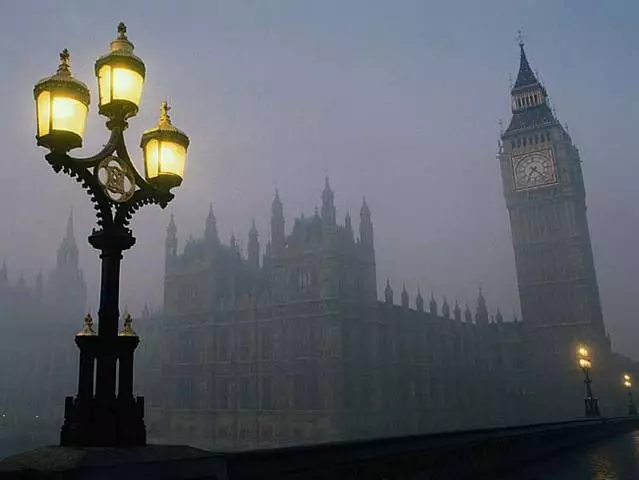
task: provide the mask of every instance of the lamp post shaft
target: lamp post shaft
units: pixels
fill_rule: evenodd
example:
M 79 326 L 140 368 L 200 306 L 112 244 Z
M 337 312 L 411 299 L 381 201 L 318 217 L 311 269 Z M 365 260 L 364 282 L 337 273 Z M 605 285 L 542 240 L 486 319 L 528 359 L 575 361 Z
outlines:
M 594 397 L 591 386 L 592 382 L 589 376 L 589 368 L 582 368 L 584 375 L 584 382 L 586 389 L 586 397 L 584 398 L 585 412 L 585 417 L 600 417 L 600 412 L 598 404 L 598 399 Z
M 631 387 L 627 387 L 628 399 L 628 412 L 630 416 L 638 415 L 637 414 L 637 409 L 635 405 L 632 393 Z
M 106 343 L 117 337 L 119 312 L 118 304 L 119 296 L 119 286 L 120 262 L 123 254 L 119 251 L 106 250 L 101 253 L 102 262 L 101 275 L 100 305 L 98 315 L 99 320 L 98 329 L 98 336 Z M 116 373 L 116 355 L 103 353 L 97 360 L 96 379 L 96 398 L 107 400 L 115 397 Z

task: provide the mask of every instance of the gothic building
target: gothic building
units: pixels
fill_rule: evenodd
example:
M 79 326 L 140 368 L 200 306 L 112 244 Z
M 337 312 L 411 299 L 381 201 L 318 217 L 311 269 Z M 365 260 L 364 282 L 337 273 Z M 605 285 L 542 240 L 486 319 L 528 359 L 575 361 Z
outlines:
M 286 228 L 283 204 L 277 191 L 271 209 L 271 235 L 260 260 L 259 236 L 254 224 L 249 233 L 247 255 L 243 255 L 234 236 L 227 245 L 219 240 L 214 214 L 210 210 L 201 239 L 190 239 L 179 253 L 176 223 L 172 217 L 167 232 L 163 311 L 148 323 L 161 346 L 153 370 L 158 374 L 142 387 L 151 399 L 147 422 L 151 438 L 173 442 L 186 442 L 207 448 L 249 448 L 566 419 L 583 415 L 581 379 L 575 357 L 577 345 L 587 343 L 594 355 L 594 372 L 604 415 L 623 414 L 625 397 L 618 379 L 621 371 L 634 371 L 634 364 L 612 352 L 604 325 L 586 215 L 585 192 L 578 150 L 550 108 L 546 89 L 534 75 L 522 45 L 518 77 L 512 89 L 512 120 L 501 136 L 499 158 L 511 228 L 523 321 L 505 322 L 498 309 L 492 317 L 480 289 L 475 312 L 444 300 L 440 307 L 432 295 L 426 312 L 424 298 L 418 290 L 412 309 L 409 293 L 404 285 L 396 305 L 394 291 L 387 279 L 382 302 L 378 301 L 373 222 L 365 200 L 361 206 L 358 236 L 348 214 L 338 223 L 332 188 L 326 179 L 320 211 L 295 219 L 290 230 Z
M 58 249 L 56 264 L 45 283 L 42 273 L 38 275 L 33 285 L 28 285 L 22 275 L 16 283 L 10 283 L 7 266 L 3 263 L 0 273 L 0 309 L 3 313 L 0 329 L 0 410 L 3 414 L 2 426 L 15 426 L 21 430 L 36 429 L 46 438 L 56 439 L 62 414 L 64 397 L 75 391 L 77 372 L 77 349 L 72 340 L 86 312 L 86 287 L 78 259 L 78 251 L 73 232 L 73 218 L 69 217 L 65 235 Z
M 601 389 L 618 388 L 618 374 L 608 376 L 613 358 L 604 325 L 586 213 L 585 191 L 579 152 L 565 128 L 560 124 L 549 104 L 548 93 L 531 69 L 522 43 L 520 43 L 520 65 L 517 79 L 511 91 L 512 118 L 507 129 L 502 133 L 499 156 L 504 194 L 510 220 L 522 314 L 526 333 L 531 378 L 529 382 L 540 419 L 573 417 L 580 409 L 581 392 L 570 387 L 581 375 L 577 368 L 575 357 L 578 344 L 589 345 L 599 372 L 593 370 Z M 543 398 L 555 398 L 550 406 Z
M 215 218 L 210 210 L 201 239 L 188 239 L 182 253 L 178 253 L 177 228 L 173 217 L 167 230 L 164 308 L 161 316 L 163 351 L 160 382 L 143 388 L 149 397 L 148 422 L 150 435 L 165 441 L 186 442 L 210 448 L 248 448 L 400 434 L 522 422 L 516 407 L 523 393 L 520 323 L 504 322 L 500 313 L 491 321 L 483 294 L 479 294 L 474 322 L 469 310 L 464 320 L 458 304 L 452 313 L 446 300 L 439 316 L 437 301 L 431 297 L 429 313 L 424 310 L 424 299 L 419 291 L 412 310 L 407 289 L 402 288 L 400 305 L 396 305 L 391 285 L 387 282 L 384 302 L 377 301 L 373 222 L 365 199 L 360 210 L 359 235 L 355 235 L 349 214 L 341 225 L 337 220 L 333 192 L 327 180 L 321 196 L 322 208 L 309 217 L 298 217 L 287 235 L 282 201 L 276 192 L 271 211 L 271 238 L 260 261 L 258 233 L 253 225 L 249 233 L 247 256 L 242 255 L 233 236 L 227 246 L 219 240 Z

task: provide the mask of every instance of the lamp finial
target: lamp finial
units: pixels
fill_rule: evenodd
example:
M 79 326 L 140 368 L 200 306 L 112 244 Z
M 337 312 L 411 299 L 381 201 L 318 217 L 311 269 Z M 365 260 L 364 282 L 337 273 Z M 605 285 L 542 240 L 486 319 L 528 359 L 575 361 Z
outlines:
M 169 112 L 171 108 L 166 100 L 165 100 L 161 102 L 160 111 L 161 112 L 160 117 L 160 123 L 166 123 L 170 124 L 171 123 L 170 119 Z
M 118 38 L 121 39 L 126 39 L 126 33 L 127 29 L 125 24 L 122 22 L 121 21 L 118 25 L 117 29 L 118 33 Z
M 61 51 L 59 55 L 60 61 L 57 73 L 62 74 L 70 75 L 70 54 L 67 48 L 66 48 Z

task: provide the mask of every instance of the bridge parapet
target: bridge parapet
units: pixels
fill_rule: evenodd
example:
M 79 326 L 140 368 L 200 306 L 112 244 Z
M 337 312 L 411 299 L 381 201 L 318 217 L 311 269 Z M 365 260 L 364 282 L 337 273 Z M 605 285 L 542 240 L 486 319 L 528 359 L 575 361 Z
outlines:
M 132 449 L 75 449 L 60 447 L 46 447 L 5 459 L 0 464 L 0 478 L 68 478 L 59 474 L 67 472 L 75 478 L 116 478 L 120 480 L 144 478 L 170 478 L 232 480 L 365 479 L 378 480 L 490 478 L 567 449 L 613 436 L 639 428 L 639 418 L 606 418 L 524 426 L 443 433 L 262 450 L 224 453 L 207 452 L 188 447 L 166 446 L 151 446 Z

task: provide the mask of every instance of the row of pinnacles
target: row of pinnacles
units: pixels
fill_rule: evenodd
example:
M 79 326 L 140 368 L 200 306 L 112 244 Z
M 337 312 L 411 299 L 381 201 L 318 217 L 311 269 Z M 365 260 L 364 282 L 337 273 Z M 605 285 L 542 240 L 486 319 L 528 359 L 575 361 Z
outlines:
M 370 251 L 374 251 L 373 228 L 370 209 L 364 197 L 360 211 L 359 237 L 355 238 L 350 213 L 346 213 L 343 225 L 338 225 L 336 219 L 336 209 L 334 205 L 334 195 L 327 176 L 321 198 L 322 198 L 321 214 L 316 207 L 313 217 L 306 217 L 303 213 L 294 220 L 294 225 L 290 235 L 286 235 L 286 223 L 283 204 L 277 189 L 271 206 L 270 239 L 266 245 L 260 262 L 261 250 L 259 240 L 259 234 L 253 218 L 248 235 L 246 257 L 243 256 L 238 240 L 232 231 L 228 245 L 224 245 L 220 240 L 217 227 L 217 221 L 211 204 L 205 223 L 204 234 L 199 240 L 190 235 L 186 242 L 182 254 L 178 253 L 177 228 L 173 214 L 168 225 L 165 247 L 166 251 L 167 273 L 179 267 L 182 260 L 184 267 L 196 260 L 204 260 L 212 258 L 216 250 L 223 249 L 231 250 L 254 270 L 268 266 L 268 258 L 280 250 L 293 247 L 297 244 L 306 244 L 328 240 L 327 230 L 335 230 L 337 241 L 348 242 L 361 246 Z
M 476 304 L 476 309 L 473 315 L 467 302 L 463 314 L 458 302 L 456 300 L 452 312 L 446 296 L 443 297 L 443 302 L 441 306 L 441 317 L 448 319 L 452 318 L 458 322 L 464 322 L 470 324 L 474 323 L 477 325 L 500 324 L 504 322 L 504 317 L 498 307 L 494 315 L 489 314 L 486 301 L 480 286 Z M 384 303 L 388 305 L 394 305 L 394 292 L 389 279 L 387 279 L 384 291 Z M 405 284 L 403 282 L 400 298 L 400 306 L 405 309 L 410 309 L 410 297 Z M 415 302 L 415 308 L 418 313 L 425 313 L 425 300 L 418 286 Z M 427 311 L 432 315 L 436 317 L 440 315 L 438 303 L 432 292 Z M 514 324 L 518 322 L 517 318 L 514 314 L 513 319 Z
M 314 215 L 307 217 L 302 214 L 294 220 L 291 232 L 287 234 L 283 203 L 277 190 L 271 205 L 270 237 L 263 251 L 260 246 L 258 230 L 253 219 L 248 235 L 246 256 L 242 252 L 238 241 L 233 232 L 227 245 L 220 241 L 215 215 L 211 206 L 205 222 L 204 235 L 197 240 L 191 236 L 187 239 L 182 253 L 178 253 L 177 227 L 172 215 L 167 229 L 166 254 L 165 307 L 170 307 L 170 290 L 179 290 L 184 286 L 184 282 L 178 285 L 171 281 L 171 277 L 188 277 L 195 272 L 209 269 L 207 280 L 210 287 L 215 289 L 220 297 L 218 307 L 222 309 L 251 307 L 268 305 L 277 300 L 277 275 L 273 275 L 274 263 L 295 264 L 301 256 L 320 248 L 335 249 L 342 253 L 341 257 L 355 259 L 356 263 L 343 267 L 356 270 L 365 265 L 363 278 L 356 279 L 350 283 L 368 284 L 370 292 L 370 303 L 377 302 L 377 282 L 375 268 L 374 235 L 370 209 L 364 197 L 360 210 L 359 235 L 355 237 L 350 214 L 346 213 L 343 225 L 338 225 L 336 218 L 335 197 L 327 176 L 321 196 L 321 210 L 315 209 Z M 480 325 L 504 322 L 504 317 L 498 308 L 493 315 L 489 314 L 484 296 L 480 287 L 474 316 L 467 303 L 463 313 L 457 301 L 452 309 L 445 296 L 441 308 L 442 318 Z M 425 301 L 419 288 L 415 300 L 415 307 L 418 313 L 425 313 Z M 384 291 L 384 303 L 394 304 L 393 290 L 388 279 Z M 409 308 L 409 296 L 404 283 L 400 297 L 401 307 Z M 428 307 L 431 315 L 436 316 L 440 314 L 437 302 L 432 294 Z M 350 282 L 339 278 L 339 294 L 348 289 L 342 285 Z M 301 278 L 302 287 L 306 280 L 314 280 Z M 210 290 L 201 294 L 210 296 Z

